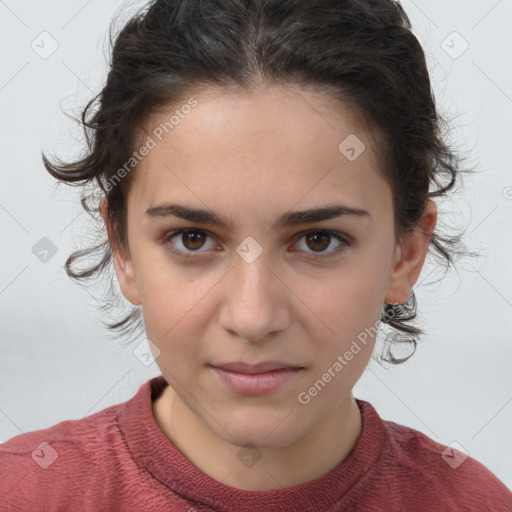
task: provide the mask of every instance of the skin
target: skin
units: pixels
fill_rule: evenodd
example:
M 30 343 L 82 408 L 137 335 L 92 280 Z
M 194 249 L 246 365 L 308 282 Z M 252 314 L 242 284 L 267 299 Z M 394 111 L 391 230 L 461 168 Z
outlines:
M 351 391 L 371 357 L 375 341 L 372 337 L 351 360 L 307 405 L 298 402 L 298 394 L 308 390 L 349 348 L 363 330 L 377 325 L 385 299 L 388 303 L 405 303 L 423 265 L 437 217 L 435 204 L 429 200 L 418 228 L 399 245 L 395 239 L 391 189 L 378 170 L 369 135 L 352 117 L 349 112 L 318 91 L 282 86 L 263 86 L 245 95 L 211 87 L 194 96 L 198 104 L 144 159 L 133 174 L 128 194 L 128 251 L 116 244 L 102 204 L 102 210 L 114 253 L 115 267 L 121 290 L 128 301 L 142 306 L 147 336 L 161 351 L 156 360 L 169 385 L 153 405 L 154 416 L 163 433 L 202 471 L 225 484 L 245 490 L 271 490 L 297 485 L 323 476 L 348 457 L 361 433 L 361 415 Z M 273 359 L 304 367 L 292 380 L 269 395 L 246 397 L 230 391 L 208 365 L 234 361 L 259 361 Z M 276 229 L 276 218 L 288 211 L 324 206 L 336 202 L 369 211 L 369 217 L 348 216 L 305 225 Z M 232 223 L 232 229 L 175 218 L 151 219 L 144 213 L 149 207 L 168 202 L 209 209 Z M 332 236 L 325 243 L 308 241 L 307 231 L 330 230 L 350 235 L 354 244 L 335 254 L 340 242 Z M 352 162 L 337 147 L 351 133 L 365 143 L 367 149 Z M 250 235 L 264 250 L 252 263 L 243 260 L 235 249 Z M 195 244 L 180 235 L 162 244 L 163 234 L 186 228 L 200 229 L 204 234 Z M 146 124 L 147 133 L 171 116 L 176 104 L 155 113 Z M 251 468 L 242 463 L 237 452 L 247 445 L 262 457 Z M 172 254 L 169 249 L 173 242 L 176 249 L 193 255 L 187 260 Z M 313 255 L 333 253 L 335 257 L 314 261 Z

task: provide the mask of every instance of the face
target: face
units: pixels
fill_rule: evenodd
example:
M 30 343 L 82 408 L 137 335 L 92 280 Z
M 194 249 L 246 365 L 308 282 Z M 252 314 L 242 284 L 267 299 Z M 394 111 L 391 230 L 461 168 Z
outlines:
M 405 302 L 421 268 L 428 243 L 420 237 L 413 237 L 407 246 L 396 245 L 391 190 L 380 173 L 369 135 L 344 110 L 317 91 L 272 85 L 244 95 L 211 88 L 193 96 L 197 103 L 164 138 L 157 129 L 181 106 L 172 105 L 152 117 L 145 128 L 155 144 L 135 170 L 127 197 L 129 254 L 119 250 L 115 255 L 116 271 L 124 296 L 134 304 L 141 304 L 148 337 L 160 351 L 156 361 L 180 401 L 219 438 L 241 447 L 248 442 L 261 447 L 283 447 L 305 436 L 343 402 L 366 367 L 374 347 L 373 337 L 384 302 Z M 252 364 L 274 360 L 299 370 L 281 372 L 280 384 L 266 387 L 265 379 L 250 378 L 252 383 L 229 384 L 214 367 L 236 362 Z M 333 205 L 338 207 L 337 213 L 326 214 Z M 316 210 L 311 215 L 295 213 Z M 192 209 L 205 211 L 194 216 Z

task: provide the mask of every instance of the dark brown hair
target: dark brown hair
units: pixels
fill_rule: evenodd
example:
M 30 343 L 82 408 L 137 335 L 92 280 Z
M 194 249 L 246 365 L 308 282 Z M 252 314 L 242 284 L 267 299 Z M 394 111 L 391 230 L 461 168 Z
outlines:
M 52 163 L 43 153 L 43 164 L 50 174 L 62 182 L 83 186 L 82 204 L 88 213 L 99 221 L 102 241 L 95 246 L 74 252 L 65 263 L 66 273 L 78 282 L 105 274 L 110 275 L 110 286 L 105 295 L 103 310 L 122 306 L 122 298 L 115 286 L 111 246 L 99 214 L 99 198 L 107 197 L 107 212 L 118 247 L 126 248 L 126 195 L 131 179 L 123 179 L 120 186 L 111 186 L 112 179 L 133 155 L 141 134 L 140 130 L 148 116 L 162 106 L 179 103 L 196 91 L 211 85 L 248 91 L 262 83 L 292 85 L 326 91 L 371 128 L 379 147 L 379 168 L 392 187 L 397 240 L 414 229 L 422 215 L 428 198 L 446 196 L 456 185 L 461 172 L 472 172 L 460 168 L 461 157 L 447 143 L 448 122 L 437 110 L 423 51 L 399 2 L 391 0 L 158 0 L 148 3 L 125 24 L 114 39 L 112 23 L 110 30 L 111 59 L 107 80 L 101 92 L 86 104 L 80 119 L 86 137 L 87 151 L 77 161 Z M 424 331 L 410 322 L 417 316 L 414 291 L 408 303 L 398 306 L 385 303 L 381 319 L 390 329 L 384 361 L 400 364 L 415 352 L 418 338 Z M 462 235 L 442 236 L 436 226 L 429 250 L 448 270 Z M 113 322 L 103 322 L 107 327 L 122 334 L 135 334 L 143 325 L 141 306 L 131 306 L 131 310 Z M 393 342 L 413 347 L 412 353 L 401 359 L 395 358 L 390 348 Z M 74 268 L 77 259 L 91 256 L 99 258 L 92 266 L 79 270 Z M 86 192 L 89 184 L 94 190 Z

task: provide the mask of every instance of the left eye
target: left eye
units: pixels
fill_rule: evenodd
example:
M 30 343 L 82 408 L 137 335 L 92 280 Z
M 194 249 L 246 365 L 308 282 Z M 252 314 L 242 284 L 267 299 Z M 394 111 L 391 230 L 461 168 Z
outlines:
M 302 249 L 298 249 L 310 254 L 312 258 L 325 258 L 333 256 L 351 245 L 350 240 L 344 234 L 327 230 L 317 230 L 305 233 L 300 237 L 299 241 L 304 239 L 307 247 L 314 250 L 312 252 Z M 211 242 L 209 250 L 218 246 L 208 234 L 202 230 L 190 229 L 185 230 L 175 231 L 164 235 L 163 242 L 168 247 L 171 252 L 180 256 L 188 257 L 194 253 L 208 252 L 198 250 L 204 247 L 206 239 L 210 238 Z M 334 238 L 339 244 L 333 249 L 329 251 L 325 251 L 332 243 Z M 171 241 L 177 237 L 178 243 Z
M 316 249 L 311 254 L 315 258 L 324 258 L 336 255 L 338 253 L 351 245 L 347 237 L 340 233 L 331 231 L 319 230 L 321 231 L 311 231 L 302 235 L 301 239 L 304 238 L 309 247 Z M 330 246 L 334 238 L 339 243 L 333 250 L 327 251 L 324 250 Z

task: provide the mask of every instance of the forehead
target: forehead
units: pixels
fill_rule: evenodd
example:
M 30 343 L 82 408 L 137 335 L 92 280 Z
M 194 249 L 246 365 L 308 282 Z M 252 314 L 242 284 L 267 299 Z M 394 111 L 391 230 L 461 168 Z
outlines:
M 200 197 L 217 197 L 221 200 L 234 195 L 257 193 L 269 198 L 278 194 L 287 206 L 290 201 L 313 199 L 320 194 L 326 200 L 337 201 L 341 191 L 348 202 L 369 202 L 372 198 L 371 190 L 379 194 L 386 185 L 378 169 L 372 133 L 365 128 L 351 110 L 322 91 L 283 85 L 262 87 L 251 92 L 210 87 L 191 95 L 178 103 L 161 108 L 147 120 L 142 140 L 152 139 L 154 146 L 140 163 L 133 177 L 135 181 L 130 188 L 130 195 L 141 208 L 160 202 L 169 200 L 169 196 L 185 195 L 197 202 Z M 183 108 L 192 97 L 196 104 L 191 108 Z

